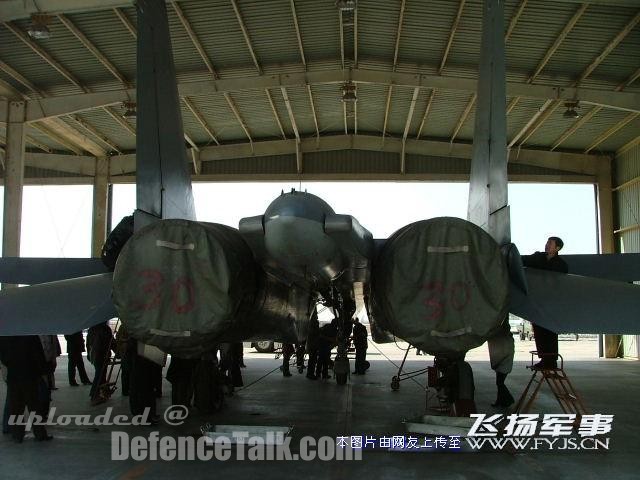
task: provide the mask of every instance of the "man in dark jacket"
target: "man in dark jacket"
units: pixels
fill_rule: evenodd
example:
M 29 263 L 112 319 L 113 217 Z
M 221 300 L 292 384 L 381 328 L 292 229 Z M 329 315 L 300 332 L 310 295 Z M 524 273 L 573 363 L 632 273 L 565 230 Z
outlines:
M 185 359 L 172 355 L 170 364 L 167 370 L 166 378 L 172 385 L 172 405 L 183 405 L 187 407 L 191 407 L 192 399 L 194 392 L 194 373 L 200 360 L 199 358 L 191 359 Z
M 282 356 L 283 362 L 281 368 L 284 377 L 291 377 L 290 368 L 290 360 L 295 351 L 295 346 L 290 343 L 284 343 L 282 346 Z
M 545 252 L 535 252 L 534 254 L 522 257 L 523 263 L 526 267 L 552 271 L 568 274 L 568 266 L 564 260 L 560 258 L 558 253 L 562 248 L 564 244 L 562 240 L 558 237 L 553 236 L 548 238 L 545 248 Z M 541 360 L 534 368 L 557 369 L 558 339 L 558 335 L 554 332 L 537 325 L 532 322 L 536 345 L 536 349 Z
M 90 328 L 87 336 L 88 356 L 95 369 L 94 380 L 90 392 L 92 404 L 102 403 L 105 399 L 100 396 L 100 386 L 106 383 L 106 375 L 109 361 L 111 354 L 113 335 L 112 331 L 107 322 L 103 322 Z
M 77 386 L 79 385 L 76 380 L 76 368 L 83 385 L 89 385 L 92 383 L 89 379 L 86 372 L 82 354 L 85 350 L 85 345 L 82 331 L 69 335 L 64 335 L 67 343 L 68 363 L 68 376 L 70 386 Z
M 329 324 L 324 325 L 319 329 L 318 348 L 318 357 L 315 376 L 319 378 L 327 379 L 329 378 L 328 369 L 331 359 L 331 352 L 337 341 L 338 327 L 336 318 Z
M 319 337 L 319 324 L 316 311 L 314 313 L 310 321 L 306 344 L 306 351 L 308 354 L 308 361 L 306 377 L 312 380 L 318 379 L 315 373 L 316 364 L 318 359 Z
M 355 358 L 355 370 L 353 373 L 357 375 L 363 375 L 369 367 L 369 362 L 366 361 L 366 353 L 368 346 L 368 333 L 366 327 L 362 324 L 360 322 L 358 317 L 355 317 L 353 325 L 353 343 L 356 351 Z
M 149 418 L 152 424 L 156 424 L 158 420 L 156 400 L 158 384 L 162 382 L 162 365 L 161 365 L 142 355 L 144 345 L 132 337 L 129 337 L 126 354 L 130 357 L 131 364 L 129 394 L 129 404 L 132 415 L 139 415 L 144 414 L 146 408 L 149 408 Z
M 49 369 L 44 356 L 43 348 L 38 336 L 15 336 L 11 337 L 0 337 L 0 360 L 7 368 L 7 391 L 9 414 L 16 418 L 24 414 L 25 406 L 29 412 L 34 412 L 44 420 L 47 415 L 47 408 L 39 397 L 39 386 Z M 15 442 L 22 443 L 25 433 L 25 425 L 14 424 L 9 427 Z M 53 437 L 48 435 L 44 425 L 33 425 L 33 430 L 36 440 L 49 440 Z

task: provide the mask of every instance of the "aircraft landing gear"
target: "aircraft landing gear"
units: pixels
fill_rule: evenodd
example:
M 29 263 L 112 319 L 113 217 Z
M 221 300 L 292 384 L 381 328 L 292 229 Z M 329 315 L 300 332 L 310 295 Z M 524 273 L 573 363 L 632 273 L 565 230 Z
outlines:
M 437 376 L 434 382 L 434 386 L 438 392 L 438 398 L 441 404 L 443 403 L 449 406 L 449 411 L 452 416 L 468 416 L 473 413 L 476 413 L 476 408 L 474 400 L 474 392 L 475 390 L 472 370 L 469 364 L 464 360 L 464 356 L 452 358 L 439 356 L 435 358 L 434 363 L 437 370 Z
M 345 385 L 350 374 L 350 366 L 347 354 L 348 344 L 347 344 L 349 335 L 346 330 L 345 320 L 343 315 L 339 315 L 339 323 L 337 339 L 337 354 L 334 361 L 333 370 L 338 385 Z
M 351 331 L 351 319 L 355 311 L 355 302 L 349 298 L 345 299 L 341 293 L 333 286 L 331 290 L 333 308 L 334 314 L 338 324 L 337 337 L 337 354 L 334 361 L 333 371 L 338 385 L 345 385 L 350 375 L 350 367 L 349 360 L 347 356 L 348 344 Z
M 436 356 L 434 360 L 434 366 L 408 372 L 402 372 L 409 350 L 414 347 L 409 346 L 406 352 L 397 374 L 392 377 L 390 386 L 393 391 L 398 391 L 400 387 L 400 382 L 427 373 L 427 389 L 431 388 L 435 389 L 438 405 L 429 407 L 429 395 L 427 390 L 427 408 L 435 409 L 442 414 L 453 416 L 468 416 L 476 411 L 474 399 L 474 386 L 473 373 L 470 366 L 464 359 L 464 355 L 455 357 Z
M 406 350 L 402 361 L 396 375 L 392 377 L 391 384 L 391 389 L 394 391 L 398 391 L 400 388 L 400 382 L 406 380 L 413 378 L 427 372 L 428 368 L 423 368 L 416 370 L 407 372 L 403 372 L 403 371 L 409 351 L 414 347 L 411 345 L 409 345 Z

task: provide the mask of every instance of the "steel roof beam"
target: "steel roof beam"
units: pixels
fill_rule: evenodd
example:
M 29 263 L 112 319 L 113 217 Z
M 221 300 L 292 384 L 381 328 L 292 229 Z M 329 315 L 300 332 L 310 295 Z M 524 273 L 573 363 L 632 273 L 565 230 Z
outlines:
M 307 67 L 303 44 L 302 37 L 297 17 L 294 0 L 290 0 L 290 4 L 299 48 L 302 62 L 306 71 Z M 306 88 L 308 95 L 316 132 L 318 139 L 320 135 L 319 131 L 319 127 L 311 86 L 307 84 Z M 282 132 L 284 138 L 286 138 L 284 132 Z
M 463 11 L 466 0 L 460 0 L 457 13 L 451 28 L 450 32 L 443 56 L 440 65 L 438 69 L 438 74 L 442 74 L 448 57 L 449 52 L 453 42 Z
M 185 96 L 181 98 L 189 110 L 192 114 L 215 143 L 219 145 L 221 143 L 217 139 L 215 134 L 202 115 L 189 98 Z
M 412 88 L 416 87 L 429 89 L 433 88 L 466 92 L 475 92 L 477 84 L 475 79 L 430 75 L 412 74 L 379 70 L 338 70 L 312 71 L 311 72 L 199 81 L 193 82 L 183 82 L 178 85 L 180 95 L 189 97 L 219 93 L 241 92 L 267 88 L 294 87 L 305 87 L 311 85 L 341 84 L 350 80 L 357 84 L 368 84 L 391 85 Z M 632 112 L 640 112 L 640 93 L 602 90 L 586 88 L 566 87 L 557 87 L 548 85 L 507 82 L 507 95 L 512 96 L 520 96 L 534 99 L 568 101 L 578 98 L 582 104 L 600 105 L 606 108 Z M 52 97 L 27 101 L 27 121 L 69 114 L 135 99 L 135 89 L 121 89 L 101 92 Z
M 640 12 L 638 12 L 627 24 L 607 45 L 602 51 L 585 69 L 576 81 L 571 84 L 571 87 L 576 88 L 576 95 L 573 99 L 582 99 L 582 94 L 578 92 L 576 87 L 590 75 L 597 67 L 630 32 L 640 21 Z M 537 117 L 536 121 L 527 123 L 523 129 L 519 132 L 509 146 L 512 146 L 518 138 L 526 134 L 521 144 L 527 141 L 537 130 L 551 114 L 562 102 L 562 100 L 557 100 L 545 106 L 549 111 Z
M 530 76 L 527 81 L 527 83 L 532 83 L 542 71 L 554 54 L 582 16 L 588 7 L 588 4 L 583 4 L 575 13 L 557 37 L 553 44 L 547 51 L 539 63 L 534 72 Z
M 640 113 L 631 113 L 622 120 L 604 132 L 595 139 L 583 153 L 588 153 L 594 149 L 612 135 L 640 116 Z
M 177 14 L 178 18 L 205 65 L 208 71 L 215 80 L 219 80 L 219 76 L 207 54 L 201 42 L 195 33 L 192 27 L 178 3 L 172 0 L 171 4 Z M 224 97 L 236 119 L 247 136 L 250 142 L 252 142 L 252 138 L 246 125 L 240 114 L 235 102 L 229 94 L 225 92 Z M 210 127 L 206 126 L 205 130 L 209 133 Z M 182 95 L 185 97 L 189 95 Z M 219 142 L 215 140 L 217 144 Z
M 555 150 L 557 148 L 568 138 L 580 128 L 588 122 L 600 111 L 602 107 L 593 107 L 590 111 L 583 115 L 570 127 L 557 138 L 552 145 L 551 150 Z
M 529 0 L 522 0 L 516 11 L 512 17 L 510 21 L 509 25 L 505 34 L 505 42 L 507 42 L 511 36 L 516 26 L 518 21 L 524 10 Z
M 248 139 L 251 145 L 253 141 L 250 132 L 235 103 L 235 102 L 227 91 L 224 95 L 229 107 L 237 120 Z
M 406 142 L 407 138 L 413 116 L 418 96 L 419 96 L 420 90 L 419 88 L 414 88 L 413 94 L 406 120 L 402 139 L 401 162 L 401 173 L 405 174 L 406 164 L 405 158 L 406 150 L 405 152 Z
M 421 135 L 425 125 L 436 93 L 436 89 L 432 89 L 429 96 L 425 109 L 416 137 L 416 139 L 419 139 Z
M 134 38 L 137 39 L 137 32 L 136 28 L 126 15 L 118 8 L 113 8 L 113 11 L 125 27 Z
M 609 43 L 603 50 L 583 72 L 575 83 L 576 86 L 588 77 L 613 50 L 635 27 L 640 21 L 640 12 L 638 12 L 627 24 Z
M 295 3 L 294 0 L 290 0 L 290 4 L 294 25 L 295 30 L 298 42 L 298 45 L 301 57 L 302 62 L 305 67 L 305 71 L 307 65 L 304 51 L 302 38 L 301 33 L 298 22 L 297 15 L 295 7 Z
M 219 78 L 219 77 L 213 66 L 213 65 L 205 51 L 203 46 L 199 39 L 193 30 L 192 27 L 186 18 L 181 8 L 174 0 L 171 4 L 175 11 L 179 20 L 196 49 L 208 70 L 214 78 Z
M 638 145 L 640 145 L 640 135 L 639 135 L 621 147 L 616 151 L 616 156 L 622 155 Z
M 453 142 L 457 136 L 457 135 L 467 119 L 475 103 L 478 95 L 474 92 L 469 100 L 461 116 L 460 117 L 458 122 L 450 139 L 450 142 Z
M 39 45 L 30 38 L 16 26 L 10 22 L 5 22 L 3 25 L 8 29 L 29 48 L 43 59 L 47 63 L 56 70 L 71 83 L 75 86 L 87 93 L 88 89 L 82 85 L 78 79 L 62 65 L 57 61 Z
M 64 13 L 73 13 L 106 10 L 116 8 L 131 7 L 135 4 L 133 0 L 39 0 L 36 2 L 29 2 L 22 0 L 2 0 L 3 7 L 0 13 L 0 21 L 5 21 L 28 18 L 35 13 L 47 12 L 51 14 Z M 556 0 L 556 3 L 571 3 L 575 4 L 588 3 L 613 7 L 638 7 L 639 3 L 637 0 Z M 197 2 L 201 0 L 193 0 Z
M 357 7 L 354 12 L 354 67 L 358 69 L 358 16 L 358 12 Z
M 453 142 L 457 136 L 460 130 L 466 121 L 477 99 L 477 93 L 474 91 L 460 117 L 451 136 L 450 142 Z M 527 4 L 527 0 L 523 0 L 514 14 L 511 19 L 506 33 L 505 34 L 504 40 L 505 46 L 508 41 L 517 24 L 517 23 L 523 12 Z M 518 97 L 515 97 L 506 109 L 507 115 L 518 101 Z M 459 14 L 461 13 L 462 5 L 460 7 Z M 452 40 L 453 36 L 449 39 Z M 453 29 L 451 34 L 453 35 Z
M 129 85 L 128 81 L 124 76 L 102 52 L 79 30 L 75 24 L 69 20 L 66 16 L 59 14 L 57 17 L 66 28 L 81 42 L 84 47 L 88 49 L 101 64 L 121 83 L 125 86 Z
M 134 127 L 125 119 L 117 112 L 113 108 L 109 107 L 105 108 L 105 112 L 117 123 L 125 130 L 132 135 L 136 137 L 136 131 Z
M 339 28 L 340 50 L 341 62 L 341 66 L 343 70 L 345 67 L 345 57 L 344 40 L 344 36 L 343 15 L 342 10 L 339 10 L 338 12 Z
M 106 151 L 98 144 L 73 129 L 67 125 L 58 121 L 48 122 L 47 128 L 43 129 L 44 132 L 52 132 L 56 135 L 53 139 L 59 142 L 61 136 L 67 140 L 67 144 L 71 142 L 77 145 L 81 148 L 97 156 L 102 156 L 106 155 Z M 90 93 L 90 89 L 80 83 L 76 77 L 61 64 L 57 61 L 47 52 L 18 28 L 9 21 L 3 24 L 28 47 L 42 58 L 48 64 L 66 78 L 66 79 L 86 93 Z M 35 89 L 41 96 L 46 94 L 40 90 Z M 32 102 L 37 102 L 42 100 L 37 100 L 29 101 L 27 105 Z M 26 80 L 25 84 L 30 84 L 35 88 L 35 86 Z
M 406 0 L 402 0 L 398 22 L 394 51 L 393 64 L 392 69 L 394 73 L 397 69 L 397 65 L 402 28 L 404 13 L 405 12 Z M 391 104 L 391 100 L 393 89 L 393 82 L 391 82 L 388 87 L 387 97 L 383 123 L 382 137 L 384 142 Z M 345 110 L 345 125 L 346 123 L 346 108 Z M 345 132 L 346 134 L 346 127 Z
M 312 93 L 311 87 L 310 85 L 306 85 L 307 90 L 310 104 L 313 116 L 314 123 L 316 131 L 316 135 L 319 140 L 320 134 L 319 125 L 315 107 L 314 102 L 313 94 Z
M 25 87 L 30 91 L 37 93 L 41 96 L 46 96 L 46 94 L 25 77 L 4 62 L 0 61 L 0 70 L 4 71 L 8 75 Z M 2 118 L 5 118 L 5 114 Z
M 230 0 L 237 19 L 243 35 L 250 54 L 257 69 L 260 74 L 263 73 L 254 50 L 252 44 L 248 31 L 245 25 L 241 14 L 237 4 L 236 0 Z
M 402 148 L 402 139 L 398 138 L 388 137 L 383 145 L 382 137 L 365 135 L 339 135 L 321 137 L 319 145 L 315 138 L 302 138 L 299 143 L 296 139 L 264 141 L 256 141 L 251 146 L 247 143 L 202 147 L 200 153 L 200 160 L 205 161 L 227 160 L 260 156 L 289 155 L 295 154 L 298 143 L 302 153 L 341 150 L 361 150 L 400 153 Z M 599 170 L 600 162 L 610 162 L 610 157 L 606 156 L 544 151 L 521 148 L 510 152 L 509 162 L 537 166 L 585 175 L 595 175 Z M 466 159 L 470 160 L 472 155 L 472 145 L 464 143 L 450 143 L 446 141 L 436 141 L 418 140 L 407 138 L 405 147 L 406 153 L 413 154 L 434 156 Z M 120 174 L 135 171 L 135 154 L 111 156 L 112 174 Z
M 31 126 L 47 136 L 66 149 L 78 155 L 82 155 L 83 151 L 76 144 L 71 142 L 60 133 L 59 126 L 57 123 L 53 123 L 52 119 L 31 124 Z
M 560 136 L 554 143 L 551 150 L 555 149 L 569 137 L 585 124 L 603 108 L 602 106 L 596 106 L 590 110 L 587 114 L 584 115 Z M 615 91 L 621 91 L 625 88 L 633 83 L 637 79 L 640 74 L 640 68 L 638 68 L 629 78 L 616 87 Z
M 579 7 L 572 17 L 563 28 L 552 45 L 547 51 L 532 74 L 527 79 L 526 83 L 531 84 L 538 76 L 570 32 L 587 9 L 588 4 L 584 4 Z M 521 97 L 516 95 L 510 102 L 507 108 L 507 114 L 509 114 L 519 101 Z M 526 133 L 523 128 L 515 137 L 516 140 Z M 530 122 L 524 128 L 529 128 L 534 123 Z
M 91 134 L 105 145 L 111 150 L 122 154 L 120 147 L 106 136 L 101 133 L 92 125 L 81 118 L 77 115 L 72 115 L 67 118 L 69 118 L 83 129 Z
M 269 89 L 264 89 L 265 93 L 275 119 L 279 129 L 284 140 L 285 138 L 286 140 L 286 135 L 281 121 L 277 112 L 277 111 L 273 98 Z M 283 88 L 285 87 L 280 87 Z

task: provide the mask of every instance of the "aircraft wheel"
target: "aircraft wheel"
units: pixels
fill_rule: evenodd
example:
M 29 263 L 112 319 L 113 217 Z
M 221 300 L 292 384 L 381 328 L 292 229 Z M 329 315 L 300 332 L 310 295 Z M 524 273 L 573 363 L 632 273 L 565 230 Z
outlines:
M 394 391 L 395 391 L 399 390 L 400 386 L 400 380 L 398 376 L 393 376 L 395 377 L 392 377 L 391 385 L 391 389 Z
M 341 374 L 336 374 L 336 381 L 338 385 L 345 385 L 347 382 L 347 376 L 349 376 L 345 373 Z
M 273 341 L 259 341 L 254 343 L 254 347 L 258 353 L 270 353 L 274 352 L 275 348 L 274 343 Z

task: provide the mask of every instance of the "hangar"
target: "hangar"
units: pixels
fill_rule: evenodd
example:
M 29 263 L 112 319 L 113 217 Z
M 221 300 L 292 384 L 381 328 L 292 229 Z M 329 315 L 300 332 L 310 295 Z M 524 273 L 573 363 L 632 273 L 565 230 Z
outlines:
M 307 180 L 465 180 L 469 174 L 481 22 L 481 2 L 398 2 L 208 1 L 167 2 L 187 146 L 194 181 L 302 179 Z M 510 181 L 576 182 L 596 185 L 601 252 L 638 252 L 638 168 L 640 103 L 637 95 L 640 7 L 636 1 L 505 2 L 509 167 Z M 5 1 L 0 7 L 0 72 L 1 78 L 0 125 L 5 193 L 3 256 L 18 255 L 22 184 L 94 184 L 93 253 L 97 253 L 105 238 L 109 184 L 131 182 L 135 171 L 135 124 L 131 114 L 135 106 L 135 8 L 125 2 Z

